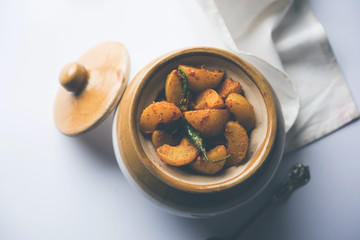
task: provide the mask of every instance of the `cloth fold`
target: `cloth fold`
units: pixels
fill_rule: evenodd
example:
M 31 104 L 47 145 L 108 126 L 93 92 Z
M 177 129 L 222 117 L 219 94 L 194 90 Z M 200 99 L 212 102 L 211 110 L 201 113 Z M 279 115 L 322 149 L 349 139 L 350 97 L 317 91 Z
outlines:
M 261 71 L 269 80 L 281 103 L 287 130 L 287 137 L 285 151 L 289 152 L 312 142 L 328 134 L 350 122 L 359 118 L 359 113 L 332 50 L 323 27 L 315 18 L 307 0 L 198 0 L 214 26 L 219 29 L 230 50 L 242 56 Z M 266 76 L 270 72 L 275 73 L 277 70 L 283 73 L 277 80 L 274 74 Z M 289 75 L 298 91 L 291 89 L 291 79 L 289 83 Z M 259 64 L 263 58 L 270 65 L 264 68 L 264 63 Z M 300 107 L 296 100 L 298 96 L 290 96 L 299 93 Z M 250 53 L 245 55 L 243 51 Z

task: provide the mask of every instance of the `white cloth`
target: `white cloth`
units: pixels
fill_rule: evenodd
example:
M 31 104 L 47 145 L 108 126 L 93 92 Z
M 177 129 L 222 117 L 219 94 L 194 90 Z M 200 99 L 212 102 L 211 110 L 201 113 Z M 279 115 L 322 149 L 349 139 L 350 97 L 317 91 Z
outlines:
M 268 79 L 280 101 L 285 120 L 287 133 L 286 152 L 296 149 L 324 136 L 355 119 L 359 118 L 359 113 L 327 39 L 326 34 L 322 26 L 314 17 L 307 1 L 302 0 L 198 0 L 213 23 L 223 35 L 229 49 L 243 57 L 257 68 Z M 297 92 L 288 76 L 289 75 L 297 88 Z M 300 99 L 300 109 L 298 98 L 295 93 L 298 92 Z

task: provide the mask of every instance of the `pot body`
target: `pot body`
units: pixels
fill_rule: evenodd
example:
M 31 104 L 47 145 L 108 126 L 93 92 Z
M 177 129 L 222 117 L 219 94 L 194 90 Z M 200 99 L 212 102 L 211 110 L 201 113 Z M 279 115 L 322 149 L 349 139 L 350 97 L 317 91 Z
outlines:
M 147 164 L 144 161 L 145 156 L 143 151 L 139 151 L 139 142 L 138 137 L 134 132 L 134 124 L 137 120 L 134 105 L 139 103 L 131 101 L 134 95 L 139 94 L 139 86 L 152 69 L 166 59 L 172 56 L 178 57 L 178 53 L 185 50 L 180 50 L 165 55 L 156 59 L 143 68 L 133 79 L 128 86 L 122 99 L 116 111 L 113 126 L 113 141 L 115 154 L 120 167 L 128 181 L 146 197 L 157 205 L 166 210 L 177 215 L 192 217 L 209 217 L 232 209 L 243 205 L 257 195 L 268 183 L 274 174 L 280 162 L 283 153 L 285 138 L 284 122 L 279 103 L 271 87 L 269 92 L 273 101 L 274 111 L 276 115 L 275 120 L 275 128 L 271 139 L 271 144 L 263 146 L 260 152 L 264 152 L 264 158 L 259 166 L 253 167 L 251 174 L 240 182 L 221 189 L 211 189 L 211 191 L 185 191 L 177 186 L 173 186 L 157 175 L 158 168 L 152 164 Z M 202 52 L 205 48 L 199 48 Z

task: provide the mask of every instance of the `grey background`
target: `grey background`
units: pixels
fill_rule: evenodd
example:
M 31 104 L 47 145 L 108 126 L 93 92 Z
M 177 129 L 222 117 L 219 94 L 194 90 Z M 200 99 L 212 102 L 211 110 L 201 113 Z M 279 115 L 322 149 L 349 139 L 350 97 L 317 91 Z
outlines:
M 79 138 L 69 138 L 62 135 L 56 130 L 52 118 L 52 107 L 58 85 L 57 76 L 63 65 L 75 59 L 88 48 L 102 41 L 113 40 L 123 42 L 129 50 L 132 65 L 131 76 L 152 59 L 168 51 L 182 47 L 201 45 L 224 47 L 222 40 L 215 34 L 198 5 L 192 1 L 111 1 L 0 1 L 0 114 L 0 239 L 202 239 L 231 232 L 244 222 L 270 195 L 275 186 L 285 177 L 289 168 L 296 162 L 301 162 L 310 166 L 312 178 L 309 184 L 295 192 L 288 201 L 268 211 L 245 231 L 241 239 L 360 239 L 360 206 L 360 173 L 360 121 L 355 122 L 310 145 L 285 156 L 278 171 L 267 189 L 245 207 L 211 219 L 188 219 L 168 214 L 145 199 L 131 188 L 119 169 L 112 149 L 111 136 L 112 117 L 105 121 L 99 128 Z M 311 4 L 315 15 L 326 29 L 331 44 L 358 106 L 360 102 L 359 68 L 360 42 L 360 1 L 311 0 Z

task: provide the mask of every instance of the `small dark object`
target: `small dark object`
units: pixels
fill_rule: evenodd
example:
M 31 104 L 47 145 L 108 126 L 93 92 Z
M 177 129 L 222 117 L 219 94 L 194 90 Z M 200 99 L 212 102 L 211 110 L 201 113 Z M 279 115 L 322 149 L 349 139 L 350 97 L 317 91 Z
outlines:
M 273 196 L 272 201 L 275 203 L 280 202 L 285 200 L 289 197 L 293 190 L 294 190 L 306 184 L 310 179 L 310 174 L 309 167 L 304 165 L 300 163 L 296 163 L 289 171 L 289 173 L 287 178 L 278 188 L 276 192 Z
M 309 167 L 304 165 L 300 163 L 297 163 L 290 169 L 287 177 L 280 185 L 275 192 L 271 199 L 269 200 L 252 215 L 249 220 L 240 227 L 236 232 L 229 236 L 225 237 L 212 237 L 206 239 L 208 240 L 232 240 L 236 239 L 260 216 L 264 213 L 264 211 L 275 205 L 288 199 L 291 194 L 295 190 L 309 182 L 310 178 L 310 172 Z
M 156 96 L 155 102 L 166 101 L 165 90 L 166 89 L 162 89 L 157 95 L 157 98 Z

